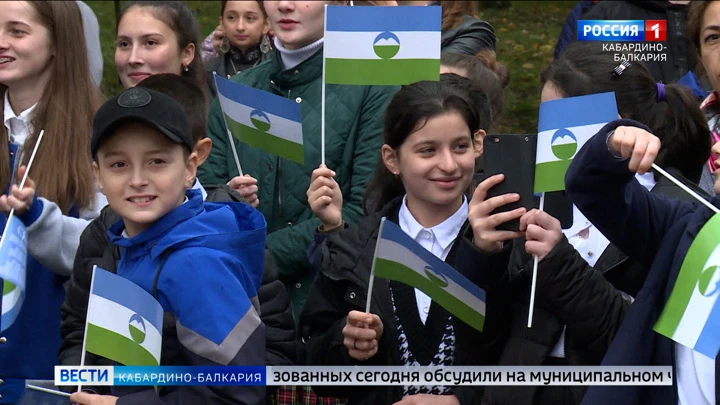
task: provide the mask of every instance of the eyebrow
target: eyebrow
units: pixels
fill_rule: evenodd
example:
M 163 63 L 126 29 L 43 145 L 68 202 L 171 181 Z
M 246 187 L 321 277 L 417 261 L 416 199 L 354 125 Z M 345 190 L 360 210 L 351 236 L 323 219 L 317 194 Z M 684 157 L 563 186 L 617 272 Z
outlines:
M 171 154 L 172 152 L 170 148 L 163 148 L 159 149 L 155 149 L 147 151 L 143 154 L 147 156 L 150 155 L 167 154 Z M 107 152 L 102 155 L 105 159 L 112 157 L 124 157 L 125 155 L 124 153 L 116 150 L 112 150 Z
M 714 24 L 710 25 L 709 25 L 703 28 L 703 31 L 709 30 L 720 31 L 720 25 Z
M 8 21 L 8 24 L 11 25 L 22 25 L 24 26 L 31 27 L 28 23 L 21 21 Z

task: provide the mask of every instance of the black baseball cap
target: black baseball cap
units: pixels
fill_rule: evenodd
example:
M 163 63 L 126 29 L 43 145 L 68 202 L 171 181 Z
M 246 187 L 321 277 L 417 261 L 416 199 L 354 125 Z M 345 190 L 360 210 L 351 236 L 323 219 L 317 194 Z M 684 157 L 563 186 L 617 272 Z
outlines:
M 146 88 L 133 87 L 110 99 L 103 104 L 94 116 L 93 131 L 91 143 L 91 151 L 93 158 L 96 158 L 97 151 L 103 139 L 113 134 L 120 125 L 130 122 L 142 122 L 149 125 L 167 137 L 173 142 L 182 145 L 192 152 L 193 144 L 190 126 L 183 109 L 178 102 L 166 94 Z

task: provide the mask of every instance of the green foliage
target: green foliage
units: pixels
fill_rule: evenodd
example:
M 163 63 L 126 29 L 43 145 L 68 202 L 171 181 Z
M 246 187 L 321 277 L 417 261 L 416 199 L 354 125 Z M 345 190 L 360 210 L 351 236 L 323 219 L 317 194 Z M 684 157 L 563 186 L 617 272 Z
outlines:
M 531 133 L 537 131 L 537 119 L 540 91 L 539 74 L 552 60 L 553 50 L 562 25 L 571 9 L 578 2 L 572 1 L 512 1 L 511 7 L 497 8 L 481 7 L 481 17 L 494 27 L 498 39 L 497 46 L 498 60 L 507 66 L 511 75 L 510 85 L 506 88 L 503 115 L 492 131 L 498 133 Z M 97 15 L 101 29 L 101 42 L 104 60 L 103 92 L 109 97 L 122 91 L 114 66 L 115 30 L 115 14 L 113 1 L 87 1 Z M 203 38 L 214 30 L 218 22 L 220 1 L 186 1 L 198 17 Z

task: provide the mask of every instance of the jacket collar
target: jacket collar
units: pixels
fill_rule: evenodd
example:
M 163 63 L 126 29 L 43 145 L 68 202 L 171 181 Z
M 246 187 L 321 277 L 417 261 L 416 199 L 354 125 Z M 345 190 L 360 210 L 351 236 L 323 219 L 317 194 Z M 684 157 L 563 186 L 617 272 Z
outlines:
M 286 89 L 290 89 L 305 85 L 321 78 L 322 72 L 323 46 L 309 58 L 293 68 L 285 70 L 278 50 L 274 50 L 271 61 L 272 65 L 270 80 L 273 88 L 282 94 Z
M 186 192 L 188 200 L 158 220 L 146 230 L 131 238 L 126 238 L 122 236 L 125 226 L 122 219 L 117 222 L 110 227 L 107 232 L 109 241 L 114 244 L 127 249 L 127 253 L 132 257 L 146 254 L 146 250 L 150 250 L 158 241 L 178 224 L 196 216 L 202 212 L 204 208 L 204 202 L 200 190 L 191 189 Z M 153 252 L 154 255 L 158 255 L 163 252 Z
M 460 208 L 443 222 L 433 227 L 427 229 L 432 233 L 443 250 L 447 249 L 456 239 L 467 218 L 468 212 L 468 205 L 467 198 L 463 195 L 463 202 Z M 407 207 L 406 196 L 404 196 L 399 211 L 399 225 L 412 239 L 417 241 L 418 235 L 425 229 L 414 217 Z

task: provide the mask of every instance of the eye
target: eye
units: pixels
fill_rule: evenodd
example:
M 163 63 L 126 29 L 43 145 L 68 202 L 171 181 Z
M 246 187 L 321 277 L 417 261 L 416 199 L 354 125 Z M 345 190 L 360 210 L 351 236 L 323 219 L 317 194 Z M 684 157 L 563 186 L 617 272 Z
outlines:
M 129 47 L 130 45 L 129 41 L 121 40 L 122 41 L 117 41 L 116 46 L 117 48 L 121 49 Z
M 121 162 L 120 160 L 120 162 L 116 162 L 111 164 L 110 167 L 113 168 L 123 168 L 127 166 L 125 162 Z
M 13 28 L 13 29 L 10 30 L 11 34 L 15 36 L 21 36 L 27 34 L 27 32 L 22 30 Z
M 708 42 L 717 41 L 719 38 L 720 40 L 720 35 L 716 33 L 714 33 L 705 37 L 704 42 Z
M 167 162 L 163 159 L 156 158 L 158 159 L 152 159 L 150 162 L 151 165 L 161 165 L 166 163 Z
M 156 40 L 150 39 L 146 41 L 146 45 L 151 47 L 156 45 L 160 43 Z
M 428 155 L 433 153 L 437 150 L 433 147 L 427 147 L 420 149 L 418 152 L 421 154 Z
M 470 146 L 468 143 L 462 143 L 455 146 L 455 149 L 461 151 L 467 150 Z
M 249 22 L 253 22 L 258 19 L 256 18 L 258 17 L 252 16 L 248 16 L 247 19 Z

